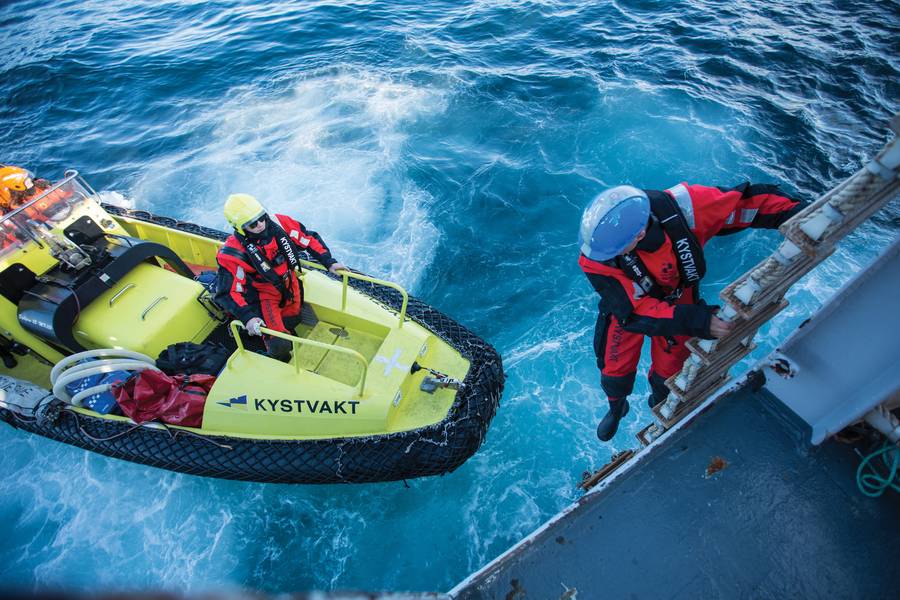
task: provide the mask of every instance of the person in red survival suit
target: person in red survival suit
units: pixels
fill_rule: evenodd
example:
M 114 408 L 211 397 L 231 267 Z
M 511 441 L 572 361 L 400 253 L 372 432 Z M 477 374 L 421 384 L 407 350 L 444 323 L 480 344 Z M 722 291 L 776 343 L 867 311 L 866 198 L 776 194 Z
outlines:
M 40 222 L 47 222 L 51 217 L 51 211 L 56 210 L 61 203 L 72 196 L 71 191 L 58 188 L 43 196 L 23 211 L 28 218 Z M 21 203 L 23 205 L 40 196 L 53 186 L 49 180 L 39 178 L 34 180 L 34 188 L 30 195 L 24 198 Z
M 729 189 L 682 183 L 664 191 L 642 190 L 626 185 L 614 187 L 599 194 L 584 212 L 580 230 L 581 253 L 578 263 L 601 298 L 594 338 L 594 348 L 601 375 L 601 385 L 608 398 L 609 410 L 598 425 L 597 434 L 600 440 L 608 441 L 615 435 L 619 422 L 629 411 L 627 398 L 632 392 L 644 336 L 650 336 L 652 365 L 648 375 L 651 391 L 648 402 L 651 408 L 669 396 L 664 381 L 679 371 L 690 353 L 683 343 L 692 337 L 716 339 L 729 332 L 733 325 L 715 316 L 718 307 L 706 305 L 698 295 L 698 285 L 705 272 L 704 246 L 712 236 L 729 234 L 748 228 L 776 228 L 803 208 L 804 204 L 779 193 L 777 185 L 746 183 Z
M 36 177 L 29 171 L 20 167 L 8 166 L 0 166 L 0 213 L 5 214 L 11 212 L 27 204 L 52 187 L 51 181 Z M 70 197 L 71 192 L 58 189 L 46 195 L 23 211 L 26 218 L 44 222 L 49 218 L 47 213 L 53 206 Z
M 324 241 L 316 232 L 307 230 L 300 222 L 284 215 L 276 215 L 273 221 L 259 202 L 250 194 L 233 194 L 228 197 L 224 209 L 225 216 L 234 229 L 217 254 L 218 270 L 216 300 L 243 323 L 250 335 L 261 335 L 261 326 L 287 333 L 298 323 L 302 304 L 302 286 L 298 278 L 300 251 L 305 250 L 332 273 L 345 269 L 344 265 L 334 259 Z M 269 356 L 286 361 L 290 358 L 291 343 L 279 338 L 267 337 L 265 341 Z
M 30 171 L 14 166 L 0 165 L 0 211 L 5 214 L 20 207 L 50 187 L 50 182 L 43 179 L 36 179 Z
M 33 174 L 28 170 L 14 166 L 0 165 L 0 216 L 10 213 L 26 204 L 52 186 L 47 179 L 34 178 Z M 14 244 L 19 241 L 14 226 L 10 224 L 4 224 L 0 229 L 0 247 L 5 248 Z M 48 199 L 44 198 L 24 211 L 26 218 L 42 221 L 47 220 L 44 210 Z
M 6 215 L 20 206 L 23 195 L 34 188 L 33 174 L 23 168 L 5 165 L 0 165 L 0 216 Z M 0 226 L 0 248 L 4 249 L 13 245 L 19 241 L 15 227 L 12 223 L 4 222 Z

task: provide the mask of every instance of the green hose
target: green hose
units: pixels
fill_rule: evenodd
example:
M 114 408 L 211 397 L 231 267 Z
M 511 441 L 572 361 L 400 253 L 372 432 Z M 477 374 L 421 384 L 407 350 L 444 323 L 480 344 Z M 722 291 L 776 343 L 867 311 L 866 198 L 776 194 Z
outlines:
M 881 448 L 865 457 L 859 466 L 857 472 L 857 484 L 860 492 L 869 497 L 879 497 L 889 488 L 900 493 L 900 481 L 896 481 L 900 467 L 900 448 L 886 440 Z M 870 464 L 876 457 L 881 457 L 884 466 L 889 473 L 886 477 L 881 475 L 874 464 Z

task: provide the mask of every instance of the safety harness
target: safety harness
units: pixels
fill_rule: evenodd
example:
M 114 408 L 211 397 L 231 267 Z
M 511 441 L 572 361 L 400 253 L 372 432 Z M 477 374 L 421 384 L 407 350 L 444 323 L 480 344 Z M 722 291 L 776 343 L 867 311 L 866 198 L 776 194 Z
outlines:
M 645 190 L 650 200 L 651 212 L 658 220 L 667 236 L 671 240 L 682 282 L 674 291 L 667 293 L 650 274 L 644 263 L 634 251 L 615 258 L 610 261 L 641 287 L 645 294 L 661 300 L 674 301 L 681 297 L 686 289 L 697 286 L 706 272 L 706 266 L 702 248 L 691 229 L 693 222 L 693 210 L 688 191 L 682 184 L 666 191 Z
M 281 307 L 293 300 L 293 292 L 291 282 L 291 271 L 300 270 L 300 264 L 298 256 L 299 249 L 280 226 L 267 216 L 267 232 L 270 227 L 277 244 L 277 253 L 274 260 L 275 266 L 288 262 L 288 267 L 283 275 L 279 276 L 266 258 L 262 248 L 247 237 L 235 231 L 234 235 L 241 243 L 244 248 L 244 253 L 238 257 L 249 263 L 263 279 L 278 289 L 282 298 L 280 303 Z M 226 246 L 222 249 L 235 255 L 239 254 L 236 250 Z

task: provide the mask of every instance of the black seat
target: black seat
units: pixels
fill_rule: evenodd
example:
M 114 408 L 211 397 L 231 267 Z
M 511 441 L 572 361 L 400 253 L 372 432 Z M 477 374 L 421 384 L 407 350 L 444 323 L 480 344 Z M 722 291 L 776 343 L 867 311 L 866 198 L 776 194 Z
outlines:
M 173 250 L 161 244 L 132 238 L 119 237 L 114 241 L 106 241 L 105 253 L 110 257 L 103 265 L 93 265 L 84 271 L 74 272 L 57 267 L 46 274 L 28 288 L 21 291 L 18 307 L 18 319 L 23 328 L 43 339 L 72 352 L 78 352 L 86 349 L 75 340 L 72 329 L 79 313 L 98 297 L 107 291 L 139 264 L 157 258 L 164 260 L 174 271 L 189 278 L 193 278 L 193 272 Z M 9 278 L 17 277 L 24 282 L 26 276 L 13 274 Z M 3 280 L 4 271 L 0 276 L 0 287 Z

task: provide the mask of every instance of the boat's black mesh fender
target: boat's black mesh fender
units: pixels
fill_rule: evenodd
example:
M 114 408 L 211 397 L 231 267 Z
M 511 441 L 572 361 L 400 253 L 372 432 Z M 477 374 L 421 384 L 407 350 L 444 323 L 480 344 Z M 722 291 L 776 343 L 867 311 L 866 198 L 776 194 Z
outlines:
M 190 474 L 251 481 L 297 483 L 367 482 L 397 480 L 451 472 L 479 449 L 498 406 L 504 383 L 501 358 L 495 349 L 452 319 L 417 299 L 409 297 L 407 315 L 446 341 L 471 362 L 470 369 L 447 418 L 434 425 L 412 431 L 366 437 L 324 440 L 254 440 L 223 436 L 209 436 L 157 425 L 139 426 L 81 414 L 66 407 L 55 420 L 27 418 L 0 407 L 0 417 L 20 428 L 109 456 Z M 228 234 L 202 226 L 104 204 L 110 213 L 145 221 L 223 241 Z M 351 279 L 353 287 L 399 314 L 402 300 L 398 291 L 376 284 Z

